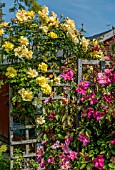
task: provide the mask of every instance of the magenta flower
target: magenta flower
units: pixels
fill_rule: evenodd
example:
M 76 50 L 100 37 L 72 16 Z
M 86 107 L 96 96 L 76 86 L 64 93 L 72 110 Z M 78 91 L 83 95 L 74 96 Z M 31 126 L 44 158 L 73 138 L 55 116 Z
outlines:
M 92 115 L 93 117 L 94 112 L 93 108 L 89 107 L 91 108 L 88 108 L 88 110 L 87 117 L 90 118 L 91 118 Z
M 75 91 L 79 94 L 86 95 L 86 89 L 84 89 L 84 87 L 80 85 L 79 84 L 78 89 L 77 87 Z
M 73 160 L 77 158 L 77 153 L 74 151 L 70 150 L 69 153 L 69 157 L 72 161 Z
M 93 166 L 99 170 L 103 170 L 104 168 L 104 159 L 102 155 L 98 155 L 97 158 L 95 158 L 91 161 L 94 162 L 95 165 Z
M 111 145 L 115 145 L 115 137 L 110 143 Z
M 69 154 L 70 148 L 67 146 L 69 145 L 63 144 L 62 147 L 63 152 L 67 154 L 68 152 Z
M 54 162 L 54 158 L 53 157 L 49 157 L 48 160 L 48 164 L 51 164 L 49 163 Z
M 71 137 L 65 138 L 65 144 L 69 146 L 70 143 L 73 139 L 73 137 L 69 136 Z
M 61 165 L 61 169 L 66 170 L 67 170 L 71 168 L 70 163 L 71 162 L 67 161 L 62 164 Z
M 59 156 L 59 159 L 62 164 L 63 163 L 67 161 L 69 161 L 70 158 L 66 155 L 63 153 Z
M 66 80 L 71 81 L 74 76 L 74 73 L 70 67 L 66 73 L 62 72 L 61 76 L 65 79 L 63 80 Z
M 49 114 L 51 115 L 47 116 L 52 119 L 55 119 L 55 114 L 57 113 L 53 112 Z
M 82 133 L 78 134 L 79 139 L 78 137 L 78 140 L 81 142 L 83 142 L 83 146 L 86 146 L 89 142 L 90 144 L 90 140 L 85 133 Z
M 86 98 L 90 100 L 90 104 L 94 104 L 98 102 L 96 94 L 93 92 L 91 94 L 86 96 Z
M 54 143 L 51 147 L 52 149 L 56 149 L 60 147 L 60 141 L 57 140 L 56 143 Z
M 41 164 L 40 162 L 40 167 L 43 168 L 44 168 L 45 164 L 46 166 L 46 161 L 44 160 Z
M 102 98 L 106 101 L 110 103 L 112 102 L 114 97 L 109 93 L 107 94 L 103 94 Z
M 109 59 L 110 61 L 110 56 L 104 56 L 104 59 L 108 61 Z
M 108 74 L 108 75 L 112 73 L 113 69 L 104 69 L 104 73 Z
M 80 82 L 80 85 L 83 86 L 84 89 L 86 90 L 90 84 L 90 82 L 86 81 L 85 82 L 83 78 Z
M 111 82 L 115 83 L 115 74 L 112 74 L 111 81 Z
M 43 147 L 41 146 L 40 146 L 36 153 L 36 154 L 38 158 L 42 157 L 42 155 L 44 155 Z
M 107 85 L 111 83 L 111 81 L 109 77 L 104 74 L 106 73 L 98 73 L 98 83 L 103 85 Z
M 99 47 L 97 46 L 93 46 L 95 47 L 92 47 L 93 52 L 95 49 L 95 51 L 99 51 Z
M 97 121 L 98 119 L 98 121 L 103 117 L 104 113 L 105 112 L 103 112 L 97 111 L 93 112 L 94 119 L 95 117 Z
M 49 103 L 52 99 L 54 97 L 51 96 L 47 98 L 44 100 L 45 105 L 46 104 Z

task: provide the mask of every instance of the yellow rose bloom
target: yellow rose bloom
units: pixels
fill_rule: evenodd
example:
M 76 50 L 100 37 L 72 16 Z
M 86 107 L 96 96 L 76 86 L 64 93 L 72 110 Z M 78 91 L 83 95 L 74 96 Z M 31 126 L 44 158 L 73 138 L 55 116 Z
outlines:
M 0 31 L 0 35 L 1 37 L 4 33 L 4 30 L 2 28 Z
M 30 19 L 34 18 L 35 14 L 35 12 L 33 11 L 28 11 L 27 13 L 28 19 Z
M 25 90 L 24 88 L 18 91 L 18 92 L 21 96 L 23 101 L 31 101 L 33 99 L 33 95 L 32 91 L 28 90 Z
M 6 75 L 8 78 L 12 78 L 16 76 L 17 75 L 17 71 L 12 67 L 8 67 L 7 70 Z
M 45 121 L 44 117 L 40 116 L 41 117 L 37 118 L 36 122 L 38 123 L 36 124 L 41 124 L 45 123 Z
M 28 73 L 27 71 L 28 77 L 33 78 L 37 77 L 38 75 L 37 71 L 35 69 L 29 68 L 29 69 Z
M 33 54 L 33 53 L 30 49 L 30 52 L 26 47 L 23 51 L 23 55 L 28 59 L 31 59 Z
M 28 39 L 22 36 L 21 36 L 19 40 L 19 42 L 22 44 L 20 45 L 24 45 L 27 46 L 29 43 Z
M 41 86 L 41 91 L 42 89 L 43 94 L 47 94 L 50 95 L 52 91 L 52 88 L 47 84 L 45 84 Z
M 42 7 L 42 11 L 39 11 L 38 14 L 40 15 L 42 12 L 44 15 L 48 15 L 49 13 L 48 7 L 44 6 Z
M 90 40 L 85 38 L 86 37 L 82 37 L 81 43 L 80 43 L 85 51 L 86 51 L 90 42 Z
M 23 46 L 19 47 L 18 47 L 14 49 L 15 56 L 19 56 L 17 57 L 21 58 L 23 57 L 23 53 L 24 47 Z
M 41 86 L 47 83 L 47 79 L 43 76 L 39 77 L 37 77 L 36 80 L 36 84 L 39 84 Z
M 0 152 L 6 152 L 7 150 L 7 146 L 6 145 L 2 145 L 1 147 L 0 145 Z
M 0 24 L 0 28 L 2 28 L 6 27 L 9 23 L 5 22 L 4 22 Z
M 6 49 L 4 50 L 7 52 L 11 51 L 14 47 L 14 43 L 13 45 L 12 43 L 7 41 L 8 42 L 3 43 L 5 44 L 1 46 Z
M 52 38 L 53 39 L 57 38 L 58 37 L 56 33 L 52 32 L 50 32 L 49 34 L 48 32 L 48 36 Z
M 25 10 L 19 10 L 16 14 L 16 16 L 17 20 L 21 22 L 26 21 L 28 20 L 27 11 Z
M 47 26 L 40 26 L 39 29 L 43 32 L 41 33 L 47 34 L 47 33 L 49 29 Z
M 93 42 L 93 46 L 97 46 L 98 45 L 98 41 L 95 39 L 93 39 L 92 44 Z
M 42 62 L 42 63 L 38 65 L 38 69 L 39 69 L 43 72 L 47 72 L 48 65 Z

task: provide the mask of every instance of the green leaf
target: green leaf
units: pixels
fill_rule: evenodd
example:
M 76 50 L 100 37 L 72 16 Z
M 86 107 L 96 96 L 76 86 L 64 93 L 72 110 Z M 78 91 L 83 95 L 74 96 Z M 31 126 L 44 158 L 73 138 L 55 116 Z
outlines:
M 91 132 L 88 128 L 86 131 L 86 135 L 90 138 Z
M 92 170 L 91 166 L 89 165 L 86 166 L 87 170 Z
M 108 166 L 113 169 L 115 168 L 115 165 L 111 163 L 109 163 Z
M 55 116 L 57 121 L 59 120 L 60 116 L 61 115 L 57 115 Z
M 84 169 L 86 166 L 86 164 L 83 164 L 80 168 L 80 170 Z

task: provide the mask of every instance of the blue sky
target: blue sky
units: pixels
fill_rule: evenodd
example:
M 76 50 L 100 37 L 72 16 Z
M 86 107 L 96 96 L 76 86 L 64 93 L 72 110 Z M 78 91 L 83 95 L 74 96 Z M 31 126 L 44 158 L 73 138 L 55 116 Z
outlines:
M 50 9 L 48 10 L 53 11 L 58 14 L 58 17 L 60 14 L 64 14 L 65 17 L 68 17 L 74 19 L 77 29 L 80 29 L 81 27 L 82 21 L 84 24 L 84 28 L 86 31 L 86 36 L 90 36 L 98 33 L 106 31 L 113 26 L 115 26 L 115 0 L 38 0 L 39 4 L 44 5 L 45 5 Z M 14 6 L 12 5 L 14 0 L 3 0 L 1 1 L 6 3 L 6 6 L 3 11 L 6 15 L 4 18 L 8 21 L 10 18 L 14 16 L 13 14 L 9 14 L 8 12 L 8 8 Z M 109 25 L 110 23 L 110 26 L 106 26 Z

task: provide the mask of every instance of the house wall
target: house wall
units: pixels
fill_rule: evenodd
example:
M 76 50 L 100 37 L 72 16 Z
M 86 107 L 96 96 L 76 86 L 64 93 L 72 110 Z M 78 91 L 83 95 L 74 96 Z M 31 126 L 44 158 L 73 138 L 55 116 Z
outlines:
M 1 90 L 0 88 L 0 138 L 2 141 L 9 142 L 9 85 L 8 83 L 4 85 L 3 85 Z

